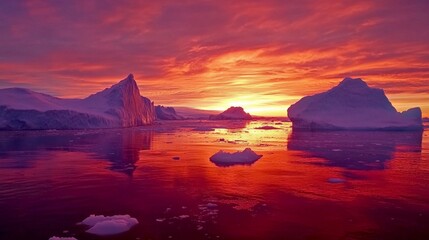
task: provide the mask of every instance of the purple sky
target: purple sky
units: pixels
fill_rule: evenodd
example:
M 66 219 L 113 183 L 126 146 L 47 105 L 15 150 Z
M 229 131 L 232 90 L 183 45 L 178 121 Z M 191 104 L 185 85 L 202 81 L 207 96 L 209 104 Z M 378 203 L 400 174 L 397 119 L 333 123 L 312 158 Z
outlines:
M 384 88 L 394 105 L 400 110 L 415 106 L 423 107 L 424 115 L 429 116 L 429 1 L 399 1 L 395 0 L 365 1 L 311 1 L 307 0 L 285 1 L 276 0 L 258 1 L 139 1 L 94 0 L 76 1 L 57 0 L 35 1 L 1 0 L 0 7 L 0 88 L 18 86 L 62 97 L 82 97 L 103 89 L 132 73 L 136 76 L 142 94 L 154 100 L 157 104 L 186 106 L 208 109 L 222 109 L 232 105 L 243 105 L 250 113 L 268 115 L 285 115 L 288 106 L 303 96 L 325 90 L 337 84 L 344 76 L 361 77 L 372 86 Z

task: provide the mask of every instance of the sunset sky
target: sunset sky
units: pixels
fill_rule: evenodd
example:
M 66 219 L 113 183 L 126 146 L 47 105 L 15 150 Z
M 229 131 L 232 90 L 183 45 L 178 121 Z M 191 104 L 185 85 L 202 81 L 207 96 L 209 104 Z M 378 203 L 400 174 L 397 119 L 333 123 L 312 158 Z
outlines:
M 160 104 L 172 106 L 185 106 L 204 109 L 224 109 L 232 105 L 241 105 L 251 114 L 285 116 L 287 107 L 303 96 L 316 93 L 333 87 L 346 76 L 362 78 L 372 86 L 383 88 L 395 107 L 401 111 L 414 106 L 421 106 L 424 116 L 429 116 L 429 0 L 325 1 L 318 0 L 214 1 L 147 1 L 87 0 L 83 1 L 49 0 L 22 1 L 18 0 L 1 0 L 0 5 L 0 88 L 11 87 L 23 87 L 60 97 L 83 97 L 103 89 L 133 73 L 139 85 L 141 94 Z

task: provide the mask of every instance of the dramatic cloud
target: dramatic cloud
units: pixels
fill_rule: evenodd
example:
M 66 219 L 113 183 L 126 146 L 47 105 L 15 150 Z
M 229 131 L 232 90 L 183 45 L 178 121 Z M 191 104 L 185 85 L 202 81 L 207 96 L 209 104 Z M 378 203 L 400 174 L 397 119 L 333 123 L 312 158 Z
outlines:
M 422 106 L 425 115 L 429 117 L 429 29 L 429 2 L 424 0 L 407 1 L 395 0 L 363 1 L 270 0 L 264 1 L 139 1 L 91 0 L 81 1 L 35 0 L 22 1 L 6 0 L 0 3 L 0 87 L 21 86 L 63 97 L 83 97 L 118 81 L 131 72 L 135 74 L 143 95 L 148 96 L 158 104 L 186 106 L 208 109 L 224 109 L 231 105 L 241 105 L 253 114 L 276 115 L 285 115 L 287 107 L 304 95 L 312 94 L 333 87 L 345 76 L 360 77 L 366 80 L 370 85 L 383 88 L 400 111 L 415 106 Z

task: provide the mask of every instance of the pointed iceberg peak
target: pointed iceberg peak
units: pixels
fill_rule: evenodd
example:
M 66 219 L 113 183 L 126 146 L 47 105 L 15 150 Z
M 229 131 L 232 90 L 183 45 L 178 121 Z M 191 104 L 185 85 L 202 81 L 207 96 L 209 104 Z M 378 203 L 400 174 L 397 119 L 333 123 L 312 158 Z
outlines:
M 126 79 L 130 80 L 134 80 L 134 76 L 131 72 Z
M 134 75 L 130 73 L 129 75 L 118 83 L 111 86 L 113 87 L 110 88 L 122 88 L 127 87 L 138 88 L 136 80 L 134 79 Z
M 131 72 L 126 78 L 121 81 L 122 82 L 135 82 L 134 76 Z

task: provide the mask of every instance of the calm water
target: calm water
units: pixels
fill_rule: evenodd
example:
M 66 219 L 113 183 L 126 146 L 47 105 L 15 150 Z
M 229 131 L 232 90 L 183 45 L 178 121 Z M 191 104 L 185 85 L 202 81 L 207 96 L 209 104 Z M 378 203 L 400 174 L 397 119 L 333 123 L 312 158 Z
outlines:
M 91 131 L 54 131 L 0 132 L 0 239 L 47 239 L 52 236 L 73 236 L 80 240 L 85 239 L 429 239 L 429 132 L 293 132 L 287 122 L 215 122 L 179 121 L 162 123 L 152 127 L 117 130 Z M 76 224 L 91 214 L 130 214 L 141 223 L 125 234 L 102 238 L 85 233 L 86 228 Z M 230 151 L 243 150 L 246 146 L 264 156 L 251 166 L 219 167 L 209 161 L 209 157 L 221 149 Z M 267 125 L 279 128 L 270 130 L 256 129 Z

